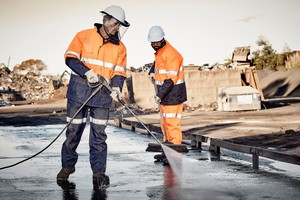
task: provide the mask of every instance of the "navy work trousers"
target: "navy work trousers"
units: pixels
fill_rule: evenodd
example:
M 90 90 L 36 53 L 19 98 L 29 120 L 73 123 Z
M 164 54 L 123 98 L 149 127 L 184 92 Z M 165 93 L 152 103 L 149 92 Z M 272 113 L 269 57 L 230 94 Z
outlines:
M 71 123 L 68 127 L 66 131 L 66 139 L 63 144 L 61 152 L 62 166 L 63 168 L 67 168 L 74 167 L 78 159 L 78 154 L 76 150 L 79 144 L 83 133 L 86 126 L 86 120 L 89 113 L 90 119 L 90 128 L 89 143 L 90 163 L 93 173 L 102 172 L 100 173 L 105 173 L 106 169 L 107 153 L 107 146 L 106 142 L 107 136 L 105 130 L 107 123 L 109 115 L 109 108 L 104 108 L 84 106 L 81 110 L 77 116 L 73 119 Z M 72 100 L 68 99 L 67 106 L 67 121 L 70 121 L 74 114 L 78 111 L 82 104 Z

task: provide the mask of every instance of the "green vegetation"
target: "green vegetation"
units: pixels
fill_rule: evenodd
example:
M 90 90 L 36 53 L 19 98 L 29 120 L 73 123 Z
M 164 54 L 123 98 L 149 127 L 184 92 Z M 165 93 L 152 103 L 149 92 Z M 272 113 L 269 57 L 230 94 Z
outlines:
M 10 73 L 11 73 L 10 69 L 3 63 L 0 63 L 0 72 L 2 70 L 9 74 Z M 1 77 L 1 73 L 0 75 Z
M 256 43 L 260 48 L 252 53 L 253 57 L 253 63 L 256 67 L 258 69 L 270 69 L 277 70 L 280 68 L 284 68 L 288 70 L 296 68 L 300 68 L 300 64 L 299 55 L 295 54 L 295 52 L 292 52 L 288 46 L 286 44 L 283 50 L 283 53 L 279 54 L 277 54 L 275 50 L 272 47 L 268 40 L 260 36 Z

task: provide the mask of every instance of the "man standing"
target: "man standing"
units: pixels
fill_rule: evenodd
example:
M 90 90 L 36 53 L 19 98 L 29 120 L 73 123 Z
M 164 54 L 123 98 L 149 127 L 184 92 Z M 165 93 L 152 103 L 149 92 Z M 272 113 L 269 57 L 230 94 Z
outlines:
M 106 170 L 107 152 L 106 135 L 105 130 L 109 116 L 109 112 L 112 102 L 112 97 L 116 102 L 121 96 L 121 89 L 126 78 L 127 51 L 125 45 L 120 41 L 123 35 L 130 24 L 125 19 L 125 12 L 121 7 L 113 5 L 108 7 L 102 12 L 103 16 L 103 24 L 95 23 L 93 29 L 84 30 L 77 33 L 73 39 L 64 55 L 66 64 L 72 71 L 67 93 L 67 121 L 69 122 L 82 105 L 91 95 L 95 89 L 92 85 L 97 85 L 100 81 L 99 75 L 103 77 L 110 85 L 114 89 L 111 93 L 104 87 L 93 97 L 86 104 L 74 118 L 68 127 L 66 133 L 66 139 L 62 146 L 61 154 L 62 168 L 57 175 L 57 180 L 62 181 L 67 180 L 70 174 L 75 173 L 75 167 L 78 157 L 76 150 L 78 146 L 85 128 L 88 112 L 90 117 L 90 129 L 89 142 L 90 164 L 93 174 L 93 182 L 94 188 L 101 188 L 109 186 L 109 177 L 105 174 Z
M 148 36 L 148 40 L 155 51 L 155 60 L 154 64 L 150 70 L 149 75 L 154 75 L 154 78 L 157 89 L 157 93 L 155 96 L 155 100 L 160 106 L 161 111 L 163 116 L 163 124 L 161 121 L 161 128 L 164 134 L 164 142 L 167 142 L 175 144 L 181 144 L 182 140 L 182 133 L 180 125 L 181 117 L 183 110 L 183 102 L 187 101 L 186 88 L 184 77 L 183 58 L 179 52 L 164 38 L 165 34 L 163 30 L 160 26 L 152 26 L 149 31 Z

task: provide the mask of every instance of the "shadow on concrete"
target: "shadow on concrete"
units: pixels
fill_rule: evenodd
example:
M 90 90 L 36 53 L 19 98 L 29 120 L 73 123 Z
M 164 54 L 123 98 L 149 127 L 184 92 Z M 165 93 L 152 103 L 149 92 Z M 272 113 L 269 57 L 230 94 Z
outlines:
M 299 103 L 300 103 L 300 97 L 272 97 L 272 98 L 265 100 L 261 101 L 261 109 L 270 109 L 279 107 L 288 106 L 292 104 Z
M 300 131 L 288 130 L 278 133 L 274 133 L 264 134 L 253 136 L 246 136 L 223 140 L 225 141 L 243 145 L 254 146 L 263 148 L 268 149 L 272 149 L 280 151 L 286 151 L 300 146 L 300 140 L 295 140 L 295 138 L 300 138 Z
M 183 133 L 184 134 L 189 135 L 187 134 L 192 134 L 192 133 L 194 134 L 198 132 L 200 132 L 205 133 L 201 135 L 204 135 L 209 134 L 209 133 L 217 130 L 226 128 L 235 126 L 241 123 L 239 122 L 234 122 L 232 123 L 220 124 L 216 124 L 205 126 L 193 128 L 182 131 Z
M 47 115 L 28 116 L 21 117 L 19 116 L 14 116 L 10 117 L 0 118 L 0 126 L 13 126 L 17 127 L 26 126 L 37 126 L 42 125 L 61 124 L 66 124 L 66 116 L 64 115 L 58 115 L 52 114 L 54 115 L 45 114 Z

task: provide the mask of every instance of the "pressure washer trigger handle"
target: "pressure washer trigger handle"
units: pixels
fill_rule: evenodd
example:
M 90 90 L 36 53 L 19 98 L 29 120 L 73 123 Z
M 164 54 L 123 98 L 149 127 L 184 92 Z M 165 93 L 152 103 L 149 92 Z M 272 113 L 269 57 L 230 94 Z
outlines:
M 99 75 L 98 74 L 99 82 L 111 92 L 112 92 L 112 88 L 111 88 L 106 80 L 103 76 Z
M 111 92 L 113 92 L 113 90 L 111 86 L 109 86 L 108 82 L 106 80 L 103 76 L 97 75 L 99 76 L 99 80 L 101 84 L 105 87 Z M 124 100 L 119 98 L 118 97 L 118 101 L 123 105 L 125 105 L 126 104 Z

